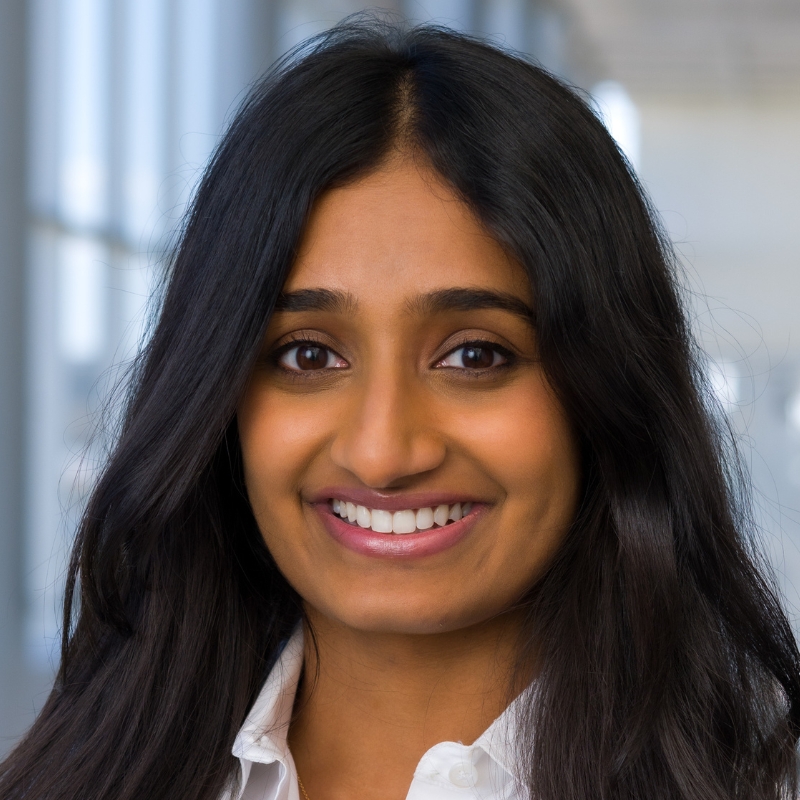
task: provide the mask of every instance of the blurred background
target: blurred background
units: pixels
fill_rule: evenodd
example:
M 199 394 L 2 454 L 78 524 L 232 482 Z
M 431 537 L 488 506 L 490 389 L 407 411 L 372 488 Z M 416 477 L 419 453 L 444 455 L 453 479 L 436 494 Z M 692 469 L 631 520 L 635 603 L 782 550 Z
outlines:
M 248 86 L 275 58 L 308 36 L 367 6 L 355 0 L 1 0 L 0 5 L 0 755 L 9 749 L 46 698 L 55 667 L 68 545 L 101 448 L 87 448 L 101 402 L 144 333 L 146 300 L 174 231 L 209 154 Z M 755 484 L 758 520 L 793 619 L 798 618 L 800 579 L 800 2 L 789 0 L 385 0 L 382 7 L 416 21 L 432 20 L 528 53 L 545 67 L 592 96 L 607 125 L 638 172 L 681 255 L 694 327 L 705 348 L 713 384 L 736 429 Z

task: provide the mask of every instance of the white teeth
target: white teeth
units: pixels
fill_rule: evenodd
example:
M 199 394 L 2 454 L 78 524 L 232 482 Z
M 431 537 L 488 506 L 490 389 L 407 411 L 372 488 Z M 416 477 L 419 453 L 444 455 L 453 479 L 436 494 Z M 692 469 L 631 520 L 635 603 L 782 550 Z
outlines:
M 361 505 L 357 505 L 357 513 L 356 520 L 358 525 L 363 528 L 371 528 L 371 511 L 367 508 Z
M 385 533 L 392 533 L 393 529 L 393 513 L 385 510 L 375 509 L 371 511 L 371 527 L 374 532 Z
M 430 529 L 435 525 L 442 527 L 449 523 L 458 521 L 470 513 L 473 503 L 441 504 L 435 508 L 426 507 L 415 510 L 411 509 L 394 512 L 378 509 L 372 509 L 347 501 L 332 498 L 331 506 L 334 513 L 351 523 L 381 533 L 407 534 Z
M 432 508 L 427 508 L 422 508 L 417 511 L 415 520 L 416 528 L 420 530 L 427 530 L 434 526 L 434 517 Z
M 416 528 L 416 516 L 413 510 L 394 511 L 392 522 L 392 529 L 394 533 L 399 534 L 413 533 Z
M 436 507 L 434 514 L 434 522 L 441 527 L 442 526 L 446 525 L 449 517 L 449 505 L 443 504 Z

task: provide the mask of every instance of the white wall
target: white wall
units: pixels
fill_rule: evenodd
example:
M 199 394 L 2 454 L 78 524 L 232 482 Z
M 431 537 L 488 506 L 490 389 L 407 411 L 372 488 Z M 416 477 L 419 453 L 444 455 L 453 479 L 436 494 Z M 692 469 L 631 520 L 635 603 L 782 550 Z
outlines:
M 639 101 L 642 124 L 642 160 L 641 175 L 696 280 L 715 303 L 729 305 L 741 315 L 725 315 L 732 336 L 747 349 L 767 345 L 776 358 L 785 352 L 800 353 L 800 95 L 747 101 Z

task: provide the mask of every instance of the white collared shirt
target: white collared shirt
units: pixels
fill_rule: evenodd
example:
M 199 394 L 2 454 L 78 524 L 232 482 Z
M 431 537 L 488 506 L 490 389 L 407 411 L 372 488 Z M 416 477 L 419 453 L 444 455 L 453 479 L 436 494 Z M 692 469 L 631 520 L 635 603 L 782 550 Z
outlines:
M 223 794 L 224 800 L 300 800 L 296 769 L 287 741 L 287 737 L 296 692 L 301 675 L 303 660 L 303 629 L 298 626 L 269 675 L 247 719 L 236 737 L 232 751 L 241 763 L 240 785 L 237 792 Z M 405 800 L 524 800 L 514 779 L 512 750 L 515 701 L 471 746 L 450 742 L 439 743 L 425 752 L 416 769 Z

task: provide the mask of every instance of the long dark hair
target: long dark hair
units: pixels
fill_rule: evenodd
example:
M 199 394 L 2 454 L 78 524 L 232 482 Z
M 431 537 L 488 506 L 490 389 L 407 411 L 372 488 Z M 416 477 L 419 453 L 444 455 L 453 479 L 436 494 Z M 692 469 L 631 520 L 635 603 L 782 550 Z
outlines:
M 277 569 L 259 534 L 244 491 L 235 412 L 311 206 L 320 193 L 375 170 L 395 146 L 410 147 L 425 157 L 531 276 L 541 359 L 581 442 L 584 493 L 578 517 L 552 567 L 525 601 L 530 611 L 522 651 L 535 650 L 542 671 L 520 722 L 519 769 L 535 800 L 651 798 L 756 799 L 794 796 L 800 704 L 800 659 L 790 627 L 754 550 L 742 480 L 725 426 L 712 412 L 676 287 L 674 257 L 624 157 L 580 95 L 532 64 L 470 38 L 427 26 L 408 31 L 369 20 L 333 29 L 277 68 L 256 87 L 224 137 L 202 181 L 174 257 L 158 323 L 137 365 L 118 442 L 85 510 L 70 566 L 60 667 L 54 689 L 34 726 L 0 769 L 0 796 L 11 799 L 213 800 L 236 772 L 230 746 L 283 641 L 302 614 L 299 599 Z

